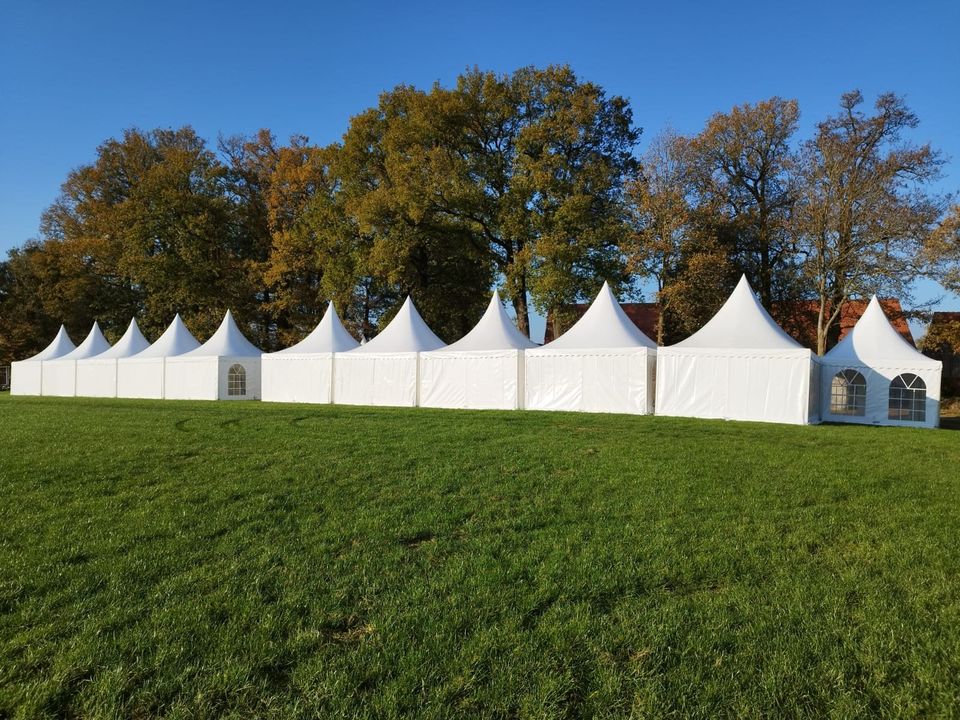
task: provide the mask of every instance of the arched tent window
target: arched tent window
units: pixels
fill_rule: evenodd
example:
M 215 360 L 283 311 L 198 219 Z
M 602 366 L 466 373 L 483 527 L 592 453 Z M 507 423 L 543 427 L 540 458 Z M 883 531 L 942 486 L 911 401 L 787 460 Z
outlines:
M 841 371 L 833 377 L 831 385 L 830 411 L 831 415 L 864 416 L 866 404 L 866 381 L 863 375 L 857 370 L 848 368 Z
M 228 371 L 228 396 L 246 396 L 246 370 L 241 364 L 233 364 Z
M 888 419 L 912 422 L 925 422 L 926 416 L 926 386 L 923 380 L 915 374 L 909 373 L 903 373 L 890 382 Z

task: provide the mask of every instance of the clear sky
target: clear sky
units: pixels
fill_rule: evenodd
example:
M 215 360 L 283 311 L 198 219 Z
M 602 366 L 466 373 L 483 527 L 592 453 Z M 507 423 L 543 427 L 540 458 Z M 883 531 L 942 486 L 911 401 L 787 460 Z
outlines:
M 174 127 L 190 123 L 206 139 L 269 128 L 280 138 L 302 132 L 321 145 L 341 138 L 350 117 L 375 103 L 379 92 L 401 83 L 425 87 L 436 81 L 449 85 L 467 66 L 506 72 L 521 66 L 569 63 L 579 75 L 629 99 L 646 141 L 668 124 L 683 134 L 697 132 L 712 113 L 777 95 L 798 99 L 802 111 L 801 136 L 808 136 L 818 120 L 835 111 L 840 93 L 859 87 L 869 100 L 887 89 L 904 95 L 922 121 L 912 140 L 931 143 L 950 157 L 940 189 L 944 192 L 960 191 L 960 0 L 917 1 L 695 2 L 351 2 L 175 0 L 157 1 L 0 0 L 0 253 L 37 234 L 40 213 L 54 198 L 69 169 L 93 160 L 97 144 L 129 127 Z M 923 299 L 940 295 L 936 286 L 925 282 L 917 294 Z M 960 310 L 960 298 L 947 296 L 941 307 Z

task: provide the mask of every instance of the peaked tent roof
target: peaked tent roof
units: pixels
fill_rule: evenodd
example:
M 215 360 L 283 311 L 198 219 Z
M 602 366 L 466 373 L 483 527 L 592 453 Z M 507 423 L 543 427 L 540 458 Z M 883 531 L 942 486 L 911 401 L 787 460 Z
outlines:
M 871 299 L 866 309 L 851 331 L 832 349 L 824 355 L 823 361 L 835 364 L 864 365 L 880 364 L 907 365 L 940 365 L 939 361 L 934 360 L 924 355 L 904 340 L 889 322 L 875 294 Z
M 270 354 L 274 355 L 300 353 L 319 353 L 342 352 L 352 350 L 360 345 L 343 326 L 336 312 L 333 302 L 330 302 L 323 318 L 314 330 L 302 340 L 289 348 Z
M 555 340 L 543 347 L 550 349 L 577 349 L 639 347 L 656 348 L 656 343 L 640 330 L 626 314 L 616 299 L 606 281 L 589 308 L 572 327 Z
M 703 327 L 691 336 L 670 347 L 697 348 L 790 350 L 804 348 L 779 326 L 762 306 L 744 275 L 722 307 Z
M 75 360 L 84 359 L 97 356 L 105 352 L 111 348 L 110 343 L 106 340 L 101 331 L 97 322 L 94 322 L 93 326 L 84 341 L 72 351 L 56 359 L 68 359 Z
M 247 340 L 235 322 L 230 310 L 227 310 L 223 320 L 216 332 L 200 347 L 182 354 L 181 357 L 259 357 L 263 352 Z
M 132 319 L 126 331 L 113 347 L 97 356 L 98 359 L 112 359 L 129 357 L 138 353 L 144 350 L 150 346 L 149 342 L 141 333 L 136 323 L 135 319 Z
M 171 357 L 183 354 L 198 348 L 200 344 L 185 326 L 180 316 L 176 314 L 174 319 L 161 336 L 149 347 L 133 356 L 137 358 L 152 358 Z
M 408 296 L 401 308 L 385 329 L 370 341 L 357 347 L 350 351 L 356 353 L 395 353 L 431 351 L 443 347 L 444 343 L 431 331 L 417 311 L 411 300 Z
M 53 341 L 43 350 L 24 361 L 38 361 L 55 359 L 63 356 L 73 351 L 76 347 L 70 338 L 64 326 L 62 324 L 59 330 Z
M 459 340 L 445 347 L 442 351 L 489 351 L 511 349 L 525 349 L 538 347 L 519 331 L 506 313 L 500 299 L 498 292 L 494 290 L 486 310 L 472 330 Z

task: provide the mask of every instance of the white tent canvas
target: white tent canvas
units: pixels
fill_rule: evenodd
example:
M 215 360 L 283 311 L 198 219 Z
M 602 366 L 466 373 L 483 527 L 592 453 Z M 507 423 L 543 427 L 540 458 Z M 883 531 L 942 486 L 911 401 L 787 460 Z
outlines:
M 936 427 L 939 423 L 939 406 L 942 363 L 925 356 L 903 339 L 890 324 L 875 295 L 853 329 L 821 359 L 821 418 L 828 421 L 888 425 Z
M 414 407 L 418 404 L 418 353 L 439 349 L 444 344 L 427 326 L 408 297 L 397 314 L 383 331 L 370 341 L 347 352 L 336 352 L 334 360 L 333 403 L 342 404 Z
M 519 332 L 505 311 L 496 290 L 487 309 L 474 328 L 460 340 L 442 349 L 420 353 L 420 405 L 425 407 L 487 409 L 517 409 L 523 407 L 523 352 L 537 346 Z
M 45 349 L 33 356 L 21 361 L 14 361 L 11 365 L 11 384 L 10 389 L 11 395 L 42 395 L 42 379 L 43 361 L 50 360 L 65 356 L 76 348 L 62 324 L 54 339 Z
M 76 395 L 90 397 L 117 397 L 117 365 L 119 359 L 129 357 L 146 349 L 150 344 L 140 331 L 134 318 L 132 319 L 125 333 L 112 348 L 94 357 L 78 360 L 76 366 Z
M 310 403 L 326 404 L 331 402 L 334 365 L 334 353 L 350 351 L 360 345 L 343 326 L 331 301 L 322 320 L 310 334 L 294 346 L 274 353 L 265 353 L 262 357 L 262 397 L 263 401 Z
M 133 356 L 117 359 L 117 396 L 124 398 L 164 399 L 165 366 L 167 358 L 184 354 L 198 348 L 200 344 L 189 331 L 178 314 L 156 342 Z
M 259 399 L 261 386 L 261 351 L 245 338 L 228 310 L 220 326 L 207 342 L 192 351 L 165 359 L 164 378 L 164 398 L 169 399 L 219 400 L 242 400 Z
M 656 367 L 656 345 L 627 316 L 605 282 L 597 297 L 583 316 L 566 332 L 551 343 L 525 352 L 525 377 L 526 405 L 527 409 L 642 414 L 651 414 L 654 409 L 654 378 Z
M 744 276 L 724 305 L 704 327 L 683 342 L 658 349 L 656 380 L 656 414 L 661 415 L 804 424 L 817 421 L 817 365 L 810 350 L 803 347 L 780 328 L 761 305 Z
M 103 335 L 96 321 L 86 339 L 72 351 L 58 358 L 43 361 L 42 374 L 42 395 L 71 397 L 76 395 L 77 379 L 77 361 L 94 357 L 103 353 L 110 349 L 110 344 Z

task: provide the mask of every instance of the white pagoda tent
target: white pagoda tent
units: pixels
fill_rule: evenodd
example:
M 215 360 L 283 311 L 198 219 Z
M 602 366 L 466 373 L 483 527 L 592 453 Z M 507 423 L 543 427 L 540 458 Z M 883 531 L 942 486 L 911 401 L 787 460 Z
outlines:
M 272 353 L 265 353 L 262 357 L 262 400 L 267 401 L 327 404 L 331 402 L 335 353 L 349 351 L 360 345 L 343 326 L 331 301 L 323 318 L 314 330 L 298 343 L 284 350 Z
M 140 331 L 134 318 L 132 319 L 125 333 L 112 348 L 94 357 L 78 360 L 76 367 L 76 395 L 90 397 L 117 397 L 117 363 L 120 358 L 127 358 L 148 348 L 150 344 Z
M 72 351 L 58 358 L 43 361 L 42 374 L 42 395 L 71 397 L 76 395 L 77 383 L 77 362 L 89 358 L 102 354 L 112 347 L 103 335 L 98 325 L 95 321 L 93 327 L 83 342 Z
M 816 396 L 818 366 L 811 351 L 803 347 L 779 327 L 762 306 L 743 276 L 727 301 L 705 326 L 684 341 L 657 350 L 656 415 L 696 417 L 802 424 L 818 421 Z
M 52 360 L 66 355 L 76 348 L 62 324 L 54 339 L 44 350 L 29 358 L 19 361 L 14 361 L 11 365 L 11 384 L 10 389 L 11 395 L 42 395 L 42 377 L 43 361 Z
M 200 344 L 189 331 L 178 313 L 163 334 L 149 347 L 132 356 L 117 359 L 117 396 L 124 398 L 164 399 L 164 388 L 166 359 L 186 353 L 198 348 Z
M 408 296 L 397 314 L 382 332 L 371 340 L 347 352 L 336 352 L 334 362 L 333 402 L 339 404 L 393 406 L 418 406 L 419 353 L 440 349 L 444 344 L 427 326 Z
M 595 299 L 581 318 L 566 332 L 551 343 L 525 352 L 526 409 L 642 414 L 651 414 L 654 410 L 654 381 L 657 353 L 656 344 L 641 331 L 626 315 L 606 282 Z
M 220 400 L 237 400 L 260 399 L 261 360 L 262 351 L 249 342 L 240 330 L 233 318 L 232 313 L 228 310 L 219 328 L 203 345 L 186 353 L 166 358 L 164 372 L 164 398 L 169 399 Z
M 495 290 L 487 309 L 474 328 L 457 342 L 438 350 L 422 353 L 420 357 L 420 405 L 425 407 L 487 409 L 517 409 L 523 407 L 524 392 L 523 387 L 524 351 L 537 346 L 517 329 L 505 311 L 498 294 Z
M 888 425 L 936 427 L 939 423 L 939 406 L 942 363 L 925 356 L 908 343 L 890 324 L 877 298 L 873 296 L 864 312 L 852 330 L 831 350 L 821 358 L 821 418 L 826 421 Z

